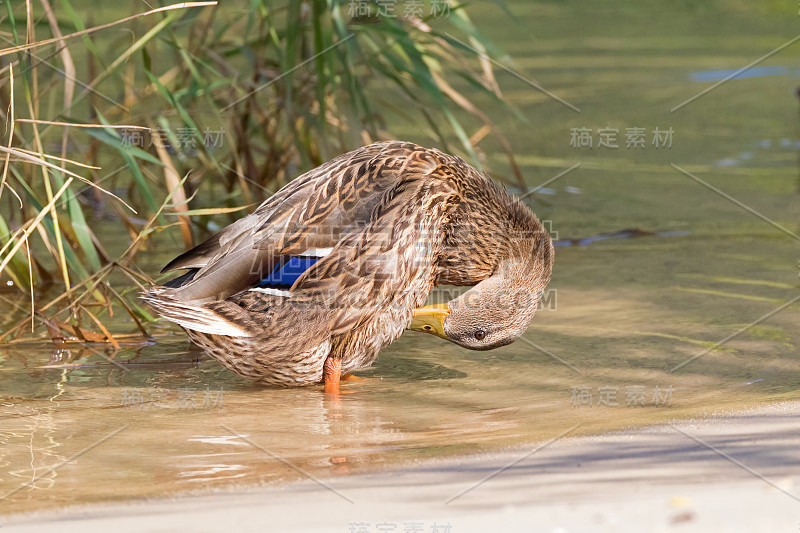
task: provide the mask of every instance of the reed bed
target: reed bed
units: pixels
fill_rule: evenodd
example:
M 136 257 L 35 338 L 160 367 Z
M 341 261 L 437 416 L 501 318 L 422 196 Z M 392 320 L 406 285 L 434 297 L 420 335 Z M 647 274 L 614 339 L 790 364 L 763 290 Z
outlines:
M 450 1 L 396 2 L 390 14 L 384 2 L 327 0 L 176 3 L 142 11 L 143 3 L 96 9 L 93 2 L 74 0 L 29 0 L 0 5 L 0 118 L 5 124 L 0 150 L 3 165 L 0 192 L 0 302 L 8 310 L 0 324 L 0 344 L 37 341 L 122 343 L 147 341 L 154 335 L 152 314 L 137 301 L 138 292 L 155 281 L 140 264 L 141 252 L 153 246 L 154 239 L 165 239 L 176 252 L 189 247 L 259 203 L 292 178 L 338 154 L 376 140 L 394 138 L 392 125 L 405 122 L 446 150 L 458 153 L 480 168 L 484 138 L 506 151 L 511 175 L 498 178 L 523 183 L 507 140 L 474 101 L 475 94 L 506 107 L 491 64 L 504 56 L 482 36 L 462 6 Z

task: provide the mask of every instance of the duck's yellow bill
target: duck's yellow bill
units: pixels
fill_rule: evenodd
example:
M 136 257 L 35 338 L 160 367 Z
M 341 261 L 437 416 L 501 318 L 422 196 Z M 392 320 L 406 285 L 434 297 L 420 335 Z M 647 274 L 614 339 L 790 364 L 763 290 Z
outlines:
M 447 303 L 435 304 L 417 308 L 412 319 L 407 327 L 410 330 L 428 333 L 447 339 L 444 329 L 444 319 L 448 317 L 450 313 Z

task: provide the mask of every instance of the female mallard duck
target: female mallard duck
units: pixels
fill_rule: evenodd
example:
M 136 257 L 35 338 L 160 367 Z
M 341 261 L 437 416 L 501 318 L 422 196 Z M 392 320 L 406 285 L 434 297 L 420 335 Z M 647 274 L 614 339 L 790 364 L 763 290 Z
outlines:
M 338 157 L 298 177 L 249 214 L 170 262 L 163 270 L 188 269 L 186 273 L 161 286 L 152 287 L 143 296 L 161 315 L 186 329 L 191 339 L 233 372 L 262 383 L 288 386 L 325 382 L 326 390 L 337 391 L 340 375 L 370 365 L 381 350 L 408 329 L 430 332 L 469 349 L 486 350 L 513 343 L 527 328 L 551 276 L 554 254 L 551 238 L 529 208 L 461 159 L 407 142 L 389 141 L 371 144 Z M 421 307 L 437 283 L 474 287 L 446 304 Z

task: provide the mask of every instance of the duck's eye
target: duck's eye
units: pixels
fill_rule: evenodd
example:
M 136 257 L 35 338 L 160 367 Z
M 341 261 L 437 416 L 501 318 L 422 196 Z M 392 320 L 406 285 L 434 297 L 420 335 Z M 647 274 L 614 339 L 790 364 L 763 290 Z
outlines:
M 486 336 L 486 332 L 482 330 L 477 330 L 474 335 L 475 339 L 480 341 L 484 339 Z

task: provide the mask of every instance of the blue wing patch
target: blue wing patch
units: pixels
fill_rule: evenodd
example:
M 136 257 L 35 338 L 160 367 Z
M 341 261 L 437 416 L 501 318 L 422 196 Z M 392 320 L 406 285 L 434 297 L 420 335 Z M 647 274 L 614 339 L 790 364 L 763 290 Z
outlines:
M 277 266 L 270 275 L 262 279 L 257 286 L 261 287 L 291 287 L 298 278 L 321 258 L 316 257 L 304 256 L 290 257 L 292 258 L 282 264 Z

